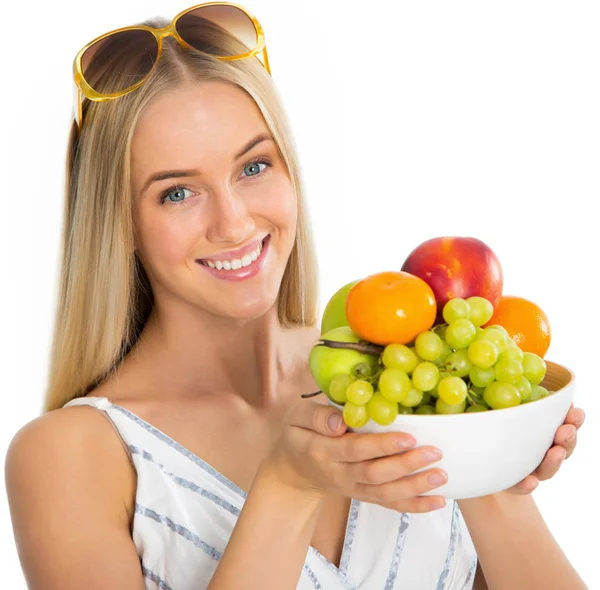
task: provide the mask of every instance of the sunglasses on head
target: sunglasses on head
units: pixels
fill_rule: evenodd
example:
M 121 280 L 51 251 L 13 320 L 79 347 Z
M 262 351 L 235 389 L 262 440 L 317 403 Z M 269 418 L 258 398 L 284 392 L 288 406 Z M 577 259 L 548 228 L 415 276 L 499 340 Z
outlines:
M 163 39 L 171 35 L 182 47 L 211 55 L 222 60 L 235 60 L 253 57 L 262 52 L 262 62 L 267 72 L 271 75 L 263 30 L 257 19 L 244 8 L 236 4 L 227 2 L 210 2 L 191 7 L 181 12 L 165 27 L 157 28 L 141 25 L 119 28 L 96 38 L 81 49 L 75 58 L 73 67 L 76 92 L 74 118 L 80 130 L 82 125 L 82 102 L 84 97 L 96 102 L 108 101 L 122 96 L 140 87 L 149 76 L 161 55 Z M 224 31 L 230 39 L 229 52 L 225 53 L 220 46 Z M 211 38 L 219 41 L 216 47 Z

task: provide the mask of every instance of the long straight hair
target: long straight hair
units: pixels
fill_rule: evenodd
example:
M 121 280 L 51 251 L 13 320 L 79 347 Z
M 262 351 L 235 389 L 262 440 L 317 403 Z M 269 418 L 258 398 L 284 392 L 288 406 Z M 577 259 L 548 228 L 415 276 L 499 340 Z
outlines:
M 297 199 L 298 217 L 295 241 L 283 277 L 278 298 L 278 318 L 283 327 L 314 326 L 317 320 L 317 265 L 302 187 L 298 158 L 288 120 L 274 83 L 257 57 L 227 61 L 182 48 L 169 40 L 163 47 L 163 54 L 145 83 L 138 89 L 115 100 L 101 103 L 86 101 L 84 105 L 84 122 L 80 134 L 73 122 L 68 144 L 62 241 L 57 303 L 44 412 L 59 408 L 72 399 L 85 395 L 117 368 L 140 336 L 153 305 L 153 294 L 147 275 L 134 250 L 134 229 L 130 180 L 130 148 L 135 127 L 146 107 L 156 98 L 189 81 L 221 81 L 235 85 L 246 91 L 258 106 L 287 166 Z M 212 24 L 197 28 L 204 42 L 228 55 L 241 53 L 237 40 Z M 96 54 L 96 88 L 109 88 L 116 83 L 114 47 L 107 60 Z M 143 24 L 157 27 L 164 26 L 162 19 L 153 19 Z M 135 59 L 122 52 L 122 60 Z

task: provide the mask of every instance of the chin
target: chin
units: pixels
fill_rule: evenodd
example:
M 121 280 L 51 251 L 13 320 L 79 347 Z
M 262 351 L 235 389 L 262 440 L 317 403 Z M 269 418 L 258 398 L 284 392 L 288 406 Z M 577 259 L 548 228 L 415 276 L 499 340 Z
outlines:
M 220 305 L 213 307 L 215 314 L 228 319 L 245 321 L 258 319 L 268 313 L 277 304 L 277 293 L 268 296 L 258 297 L 249 300 L 247 298 L 237 301 L 230 299 L 225 302 L 220 302 Z

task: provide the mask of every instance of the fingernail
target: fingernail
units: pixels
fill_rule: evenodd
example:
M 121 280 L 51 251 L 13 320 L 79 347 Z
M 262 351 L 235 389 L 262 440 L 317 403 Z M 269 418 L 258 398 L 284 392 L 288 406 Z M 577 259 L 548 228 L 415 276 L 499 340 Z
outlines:
M 577 420 L 576 425 L 579 426 L 584 422 L 585 418 L 585 413 L 582 409 L 580 412 L 580 418 Z
M 427 462 L 436 461 L 442 458 L 442 454 L 440 450 L 428 450 L 424 452 L 423 451 L 422 458 L 423 460 Z
M 330 429 L 330 430 L 335 431 L 339 428 L 342 422 L 342 417 L 338 414 L 331 414 L 328 420 L 328 425 Z
M 570 434 L 566 437 L 565 441 L 570 442 L 574 440 L 577 434 L 577 430 L 575 427 L 571 427 L 571 429 Z
M 407 439 L 401 438 L 396 440 L 396 446 L 399 448 L 404 448 L 406 449 L 414 447 L 416 445 L 416 441 L 413 439 Z
M 445 507 L 446 503 L 444 499 L 440 499 L 431 502 L 430 507 L 433 510 L 441 509 L 441 508 Z
M 428 476 L 428 482 L 432 485 L 438 485 L 443 483 L 447 480 L 445 473 L 439 472 L 435 472 Z

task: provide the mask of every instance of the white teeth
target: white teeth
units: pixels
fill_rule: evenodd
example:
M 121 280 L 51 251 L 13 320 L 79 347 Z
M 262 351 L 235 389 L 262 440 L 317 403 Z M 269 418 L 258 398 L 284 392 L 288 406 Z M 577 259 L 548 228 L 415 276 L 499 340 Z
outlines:
M 238 259 L 222 261 L 216 260 L 215 261 L 207 260 L 203 263 L 211 268 L 230 270 L 236 270 L 250 265 L 257 260 L 263 248 L 262 242 L 260 242 L 256 249 L 249 254 L 244 255 L 241 260 Z

